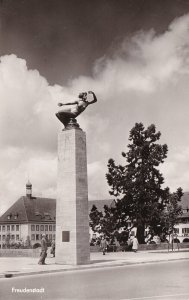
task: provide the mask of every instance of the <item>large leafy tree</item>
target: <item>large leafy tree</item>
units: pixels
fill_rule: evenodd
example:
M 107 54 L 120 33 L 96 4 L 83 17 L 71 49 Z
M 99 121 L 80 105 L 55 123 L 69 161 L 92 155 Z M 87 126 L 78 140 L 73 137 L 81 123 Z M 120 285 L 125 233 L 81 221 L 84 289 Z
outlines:
M 129 139 L 128 152 L 121 152 L 126 161 L 125 165 L 117 165 L 113 159 L 110 159 L 108 163 L 108 172 L 106 175 L 107 181 L 111 189 L 110 194 L 116 197 L 116 204 L 113 211 L 109 210 L 111 215 L 113 212 L 115 224 L 114 225 L 115 229 L 127 229 L 128 219 L 137 227 L 137 236 L 140 243 L 144 243 L 144 235 L 145 227 L 148 226 L 152 230 L 157 231 L 157 226 L 161 220 L 160 216 L 169 202 L 170 196 L 169 188 L 163 188 L 164 179 L 163 176 L 159 170 L 159 167 L 164 161 L 167 156 L 168 148 L 166 144 L 162 145 L 158 143 L 161 133 L 156 131 L 155 125 L 151 125 L 145 130 L 143 123 L 136 123 L 130 132 Z

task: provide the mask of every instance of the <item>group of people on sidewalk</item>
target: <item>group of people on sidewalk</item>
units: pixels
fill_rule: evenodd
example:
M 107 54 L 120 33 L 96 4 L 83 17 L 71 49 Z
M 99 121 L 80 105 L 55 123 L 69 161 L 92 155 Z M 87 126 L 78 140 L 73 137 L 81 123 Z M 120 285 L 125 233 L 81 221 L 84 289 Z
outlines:
M 128 242 L 128 247 L 134 251 L 135 252 L 137 252 L 138 248 L 139 245 L 138 240 L 136 236 L 132 237 L 129 238 L 127 244 Z M 107 251 L 108 247 L 108 243 L 105 237 L 103 236 L 102 236 L 100 244 L 100 247 L 102 251 L 102 252 L 104 256 Z
M 48 248 L 47 244 L 46 235 L 44 234 L 42 234 L 41 245 L 41 249 L 40 258 L 38 264 L 42 265 L 46 265 L 45 260 L 47 256 L 47 252 Z M 128 246 L 132 247 L 132 250 L 135 252 L 137 252 L 139 243 L 138 244 L 138 240 L 136 236 L 132 237 L 134 238 L 129 238 L 128 241 Z M 108 245 L 108 243 L 105 237 L 103 236 L 102 236 L 100 244 L 100 247 L 104 256 L 107 251 Z M 53 240 L 51 244 L 51 252 L 50 252 L 55 258 L 55 240 Z

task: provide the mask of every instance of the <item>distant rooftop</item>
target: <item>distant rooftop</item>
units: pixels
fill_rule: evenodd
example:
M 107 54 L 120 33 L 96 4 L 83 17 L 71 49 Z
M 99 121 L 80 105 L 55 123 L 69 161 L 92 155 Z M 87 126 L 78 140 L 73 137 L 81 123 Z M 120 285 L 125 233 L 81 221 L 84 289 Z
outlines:
M 0 224 L 8 223 L 12 224 L 13 223 L 33 223 L 37 222 L 50 223 L 54 223 L 56 218 L 56 199 L 39 197 L 31 197 L 23 196 L 17 200 L 0 218 Z M 110 206 L 114 200 L 108 199 L 106 200 L 97 200 L 89 201 L 89 213 L 94 204 L 101 212 L 103 209 L 104 205 Z
M 56 200 L 50 198 L 32 197 L 23 196 L 17 200 L 0 218 L 0 224 L 5 223 L 19 223 L 38 222 L 38 221 L 46 223 L 53 222 L 55 222 L 56 212 Z

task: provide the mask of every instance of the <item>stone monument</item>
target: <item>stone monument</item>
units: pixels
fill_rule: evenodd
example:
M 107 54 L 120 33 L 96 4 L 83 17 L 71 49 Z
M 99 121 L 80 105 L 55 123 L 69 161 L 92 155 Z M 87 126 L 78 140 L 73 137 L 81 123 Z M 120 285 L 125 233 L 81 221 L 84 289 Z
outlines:
M 88 191 L 87 168 L 86 136 L 75 119 L 79 114 L 85 110 L 88 105 L 96 102 L 97 100 L 95 95 L 91 90 L 88 94 L 93 94 L 93 101 L 88 101 L 87 92 L 79 94 L 79 98 L 78 101 L 65 103 L 66 104 L 59 103 L 58 106 L 65 106 L 56 115 L 60 121 L 64 124 L 64 129 L 59 133 L 58 140 L 58 175 L 57 190 L 56 213 L 56 241 L 55 260 L 57 264 L 69 264 L 76 265 L 89 263 L 90 259 L 89 232 Z

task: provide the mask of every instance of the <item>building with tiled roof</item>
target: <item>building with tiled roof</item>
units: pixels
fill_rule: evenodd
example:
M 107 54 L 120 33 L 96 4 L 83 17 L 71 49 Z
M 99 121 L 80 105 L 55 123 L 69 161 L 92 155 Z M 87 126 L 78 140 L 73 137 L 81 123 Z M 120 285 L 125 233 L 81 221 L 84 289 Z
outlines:
M 56 200 L 48 198 L 36 197 L 32 196 L 32 186 L 29 181 L 26 185 L 26 196 L 23 196 L 16 201 L 0 218 L 0 248 L 2 248 L 2 245 L 8 242 L 8 243 L 12 244 L 19 243 L 25 244 L 29 243 L 33 246 L 37 246 L 40 242 L 42 233 L 46 234 L 48 239 L 51 240 L 55 237 L 55 229 L 56 207 Z
M 32 185 L 29 181 L 26 185 L 26 195 L 19 198 L 0 218 L 0 248 L 2 248 L 4 244 L 10 243 L 12 245 L 20 243 L 26 245 L 30 244 L 31 246 L 36 247 L 40 245 L 41 236 L 44 232 L 50 242 L 55 237 L 56 209 L 56 199 L 39 197 L 34 197 L 32 194 Z M 109 199 L 105 200 L 99 200 L 89 201 L 89 212 L 94 204 L 101 212 L 105 204 L 106 205 L 112 205 L 112 200 Z

